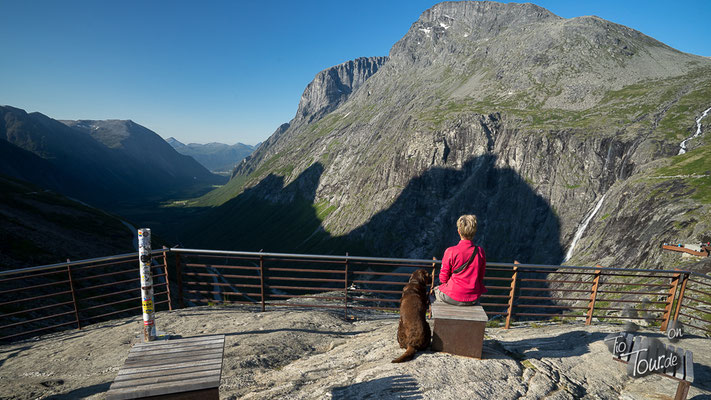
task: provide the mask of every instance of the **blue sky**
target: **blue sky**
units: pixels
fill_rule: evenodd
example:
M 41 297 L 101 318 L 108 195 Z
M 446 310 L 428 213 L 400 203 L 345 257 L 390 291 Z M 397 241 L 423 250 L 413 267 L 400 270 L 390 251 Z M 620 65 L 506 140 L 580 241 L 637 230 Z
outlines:
M 256 143 L 265 139 L 281 124 L 294 116 L 303 89 L 319 71 L 357 57 L 387 55 L 391 46 L 402 37 L 422 12 L 438 2 L 419 0 L 362 0 L 350 2 L 326 1 L 146 1 L 0 0 L 0 103 L 42 113 L 57 119 L 131 119 L 166 137 L 173 136 L 184 142 Z M 593 15 L 634 28 L 677 49 L 698 55 L 711 56 L 711 1 L 607 1 L 542 0 L 533 2 L 565 18 Z

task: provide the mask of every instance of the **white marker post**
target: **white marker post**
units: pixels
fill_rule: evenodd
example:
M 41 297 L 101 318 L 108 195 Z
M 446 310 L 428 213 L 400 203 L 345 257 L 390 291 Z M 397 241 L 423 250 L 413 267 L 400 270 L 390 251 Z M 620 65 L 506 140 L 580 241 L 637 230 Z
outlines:
M 143 315 L 144 335 L 144 342 L 154 341 L 156 336 L 153 283 L 151 268 L 151 231 L 147 228 L 138 229 L 138 244 L 140 268 L 141 288 L 141 295 Z

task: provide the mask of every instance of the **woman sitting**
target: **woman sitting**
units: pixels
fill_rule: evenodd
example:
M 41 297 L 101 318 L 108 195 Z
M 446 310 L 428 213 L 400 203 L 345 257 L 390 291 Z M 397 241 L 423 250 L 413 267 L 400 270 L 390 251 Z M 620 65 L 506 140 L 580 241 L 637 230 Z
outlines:
M 454 305 L 466 306 L 477 305 L 480 295 L 486 292 L 483 281 L 485 273 L 486 261 L 484 250 L 480 247 L 474 245 L 472 241 L 477 229 L 477 220 L 475 215 L 462 215 L 457 222 L 457 229 L 461 240 L 457 245 L 446 249 L 443 257 L 439 279 L 442 284 L 434 288 L 435 300 Z

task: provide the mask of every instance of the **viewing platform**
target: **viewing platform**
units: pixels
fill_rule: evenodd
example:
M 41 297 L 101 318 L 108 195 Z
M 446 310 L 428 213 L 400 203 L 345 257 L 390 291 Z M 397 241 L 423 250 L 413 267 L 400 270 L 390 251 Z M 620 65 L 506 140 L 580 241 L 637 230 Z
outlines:
M 419 352 L 413 361 L 399 365 L 382 362 L 402 353 L 396 341 L 398 300 L 411 272 L 418 268 L 437 269 L 439 260 L 182 249 L 156 249 L 149 258 L 155 294 L 155 327 L 170 335 L 186 338 L 224 334 L 221 376 L 215 381 L 218 351 L 205 355 L 214 368 L 199 373 L 210 377 L 213 392 L 218 381 L 220 398 L 357 398 L 361 397 L 398 398 L 404 394 L 424 398 L 450 396 L 440 390 L 446 382 L 457 382 L 452 390 L 466 391 L 471 398 L 514 398 L 527 393 L 532 397 L 544 397 L 563 389 L 574 399 L 582 396 L 644 398 L 650 393 L 672 397 L 676 388 L 647 377 L 629 380 L 622 364 L 614 361 L 604 342 L 604 336 L 622 329 L 624 321 L 648 324 L 638 334 L 664 339 L 666 325 L 675 319 L 684 324 L 685 335 L 677 346 L 693 352 L 695 380 L 689 387 L 689 396 L 711 395 L 711 355 L 708 299 L 711 294 L 711 277 L 692 271 L 488 263 L 485 284 L 489 292 L 481 296 L 481 315 L 475 323 L 486 325 L 481 344 L 481 360 L 434 351 Z M 128 386 L 134 372 L 154 374 L 137 378 L 137 385 L 158 385 L 161 373 L 133 368 L 152 368 L 133 353 L 152 344 L 143 344 L 137 253 L 0 272 L 0 339 L 0 398 L 105 398 L 110 390 Z M 149 361 L 168 361 L 171 368 L 184 362 L 160 355 L 149 357 Z M 193 379 L 190 374 L 171 377 L 176 387 Z M 627 305 L 646 315 L 628 315 L 622 306 Z

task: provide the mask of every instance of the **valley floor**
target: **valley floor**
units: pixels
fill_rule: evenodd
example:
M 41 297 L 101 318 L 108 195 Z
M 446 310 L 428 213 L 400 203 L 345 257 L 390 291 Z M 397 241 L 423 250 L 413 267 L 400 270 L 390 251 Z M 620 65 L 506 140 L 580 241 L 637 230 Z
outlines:
M 377 313 L 359 314 L 354 321 L 344 321 L 342 312 L 281 309 L 260 312 L 256 309 L 238 306 L 206 307 L 157 313 L 158 330 L 183 337 L 222 333 L 226 335 L 220 399 L 400 399 L 541 399 L 601 398 L 606 399 L 660 399 L 673 398 L 677 385 L 676 381 L 655 375 L 637 379 L 626 377 L 624 365 L 613 360 L 603 340 L 607 334 L 619 331 L 620 326 L 571 324 L 521 324 L 511 329 L 487 328 L 483 361 L 427 351 L 418 354 L 413 361 L 401 364 L 389 363 L 403 352 L 396 343 L 397 315 Z M 117 320 L 0 347 L 0 398 L 23 399 L 51 398 L 55 399 L 102 398 L 122 365 L 132 345 L 142 340 L 141 316 Z M 686 335 L 677 345 L 693 352 L 696 378 L 689 393 L 688 399 L 711 398 L 711 339 Z M 658 331 L 644 331 L 644 335 L 661 336 Z

